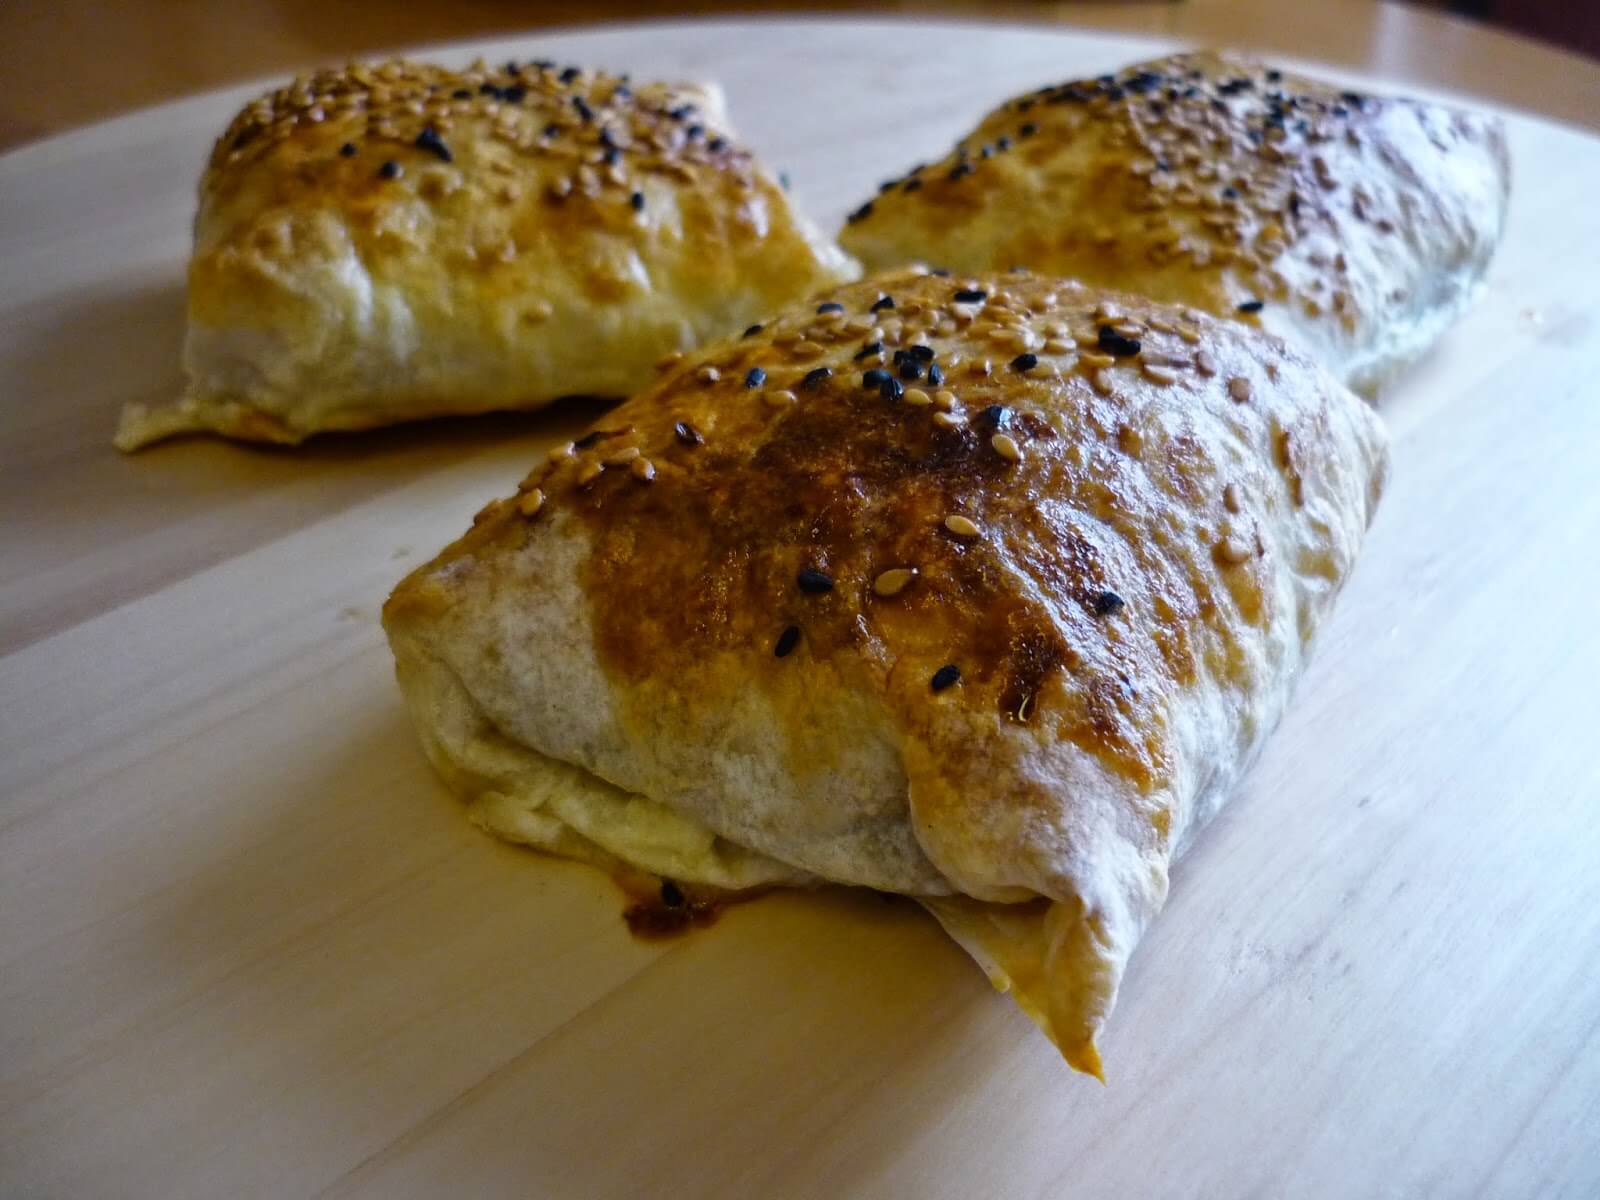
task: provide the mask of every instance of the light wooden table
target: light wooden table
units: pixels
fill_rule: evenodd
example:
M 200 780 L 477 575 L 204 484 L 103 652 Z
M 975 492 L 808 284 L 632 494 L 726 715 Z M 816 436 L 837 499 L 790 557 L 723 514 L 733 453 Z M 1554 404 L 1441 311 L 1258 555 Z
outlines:
M 1357 573 L 1285 724 L 1235 802 L 1178 870 L 1169 906 L 1136 956 L 1105 1046 L 1109 1087 L 1077 1076 L 918 910 L 858 892 L 772 898 L 734 910 L 708 933 L 661 945 L 630 941 L 613 886 L 598 873 L 502 846 L 472 831 L 426 769 L 403 714 L 375 617 L 388 587 L 586 415 L 583 407 L 325 440 L 291 454 L 192 440 L 122 459 L 108 445 L 118 405 L 174 390 L 192 184 L 211 137 L 244 95 L 236 91 L 129 117 L 0 157 L 0 1196 L 369 1196 L 1592 1196 L 1600 1192 L 1600 766 L 1593 752 L 1600 671 L 1600 331 L 1595 312 L 1600 246 L 1600 140 L 1530 118 L 1511 121 L 1518 194 L 1487 298 L 1389 402 L 1396 474 Z M 499 44 L 498 56 L 545 52 L 648 74 L 719 76 L 745 135 L 794 176 L 799 199 L 831 223 L 888 169 L 939 147 L 1002 94 L 1163 48 L 1134 39 L 999 28 L 807 23 L 606 30 Z

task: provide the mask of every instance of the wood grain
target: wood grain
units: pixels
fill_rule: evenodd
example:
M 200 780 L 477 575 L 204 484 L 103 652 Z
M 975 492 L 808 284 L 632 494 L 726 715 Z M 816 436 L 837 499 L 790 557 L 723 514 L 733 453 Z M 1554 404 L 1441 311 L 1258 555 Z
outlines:
M 1600 647 L 1592 600 L 1600 583 L 1600 344 L 1592 279 L 1600 254 L 1600 141 L 1548 123 L 1512 120 L 1518 194 L 1487 297 L 1386 406 L 1396 436 L 1394 481 L 1353 582 L 1284 725 L 1232 805 L 1179 868 L 1169 906 L 1137 954 L 1105 1047 L 1109 1087 L 1070 1074 L 1022 1016 L 911 906 L 856 892 L 777 897 L 734 910 L 705 935 L 648 946 L 627 938 L 616 893 L 599 873 L 504 847 L 474 832 L 429 773 L 403 716 L 375 616 L 389 586 L 586 414 L 581 404 L 540 416 L 426 425 L 281 453 L 193 439 L 123 459 L 108 447 L 117 406 L 173 388 L 192 179 L 239 92 L 180 102 L 0 158 L 0 1131 L 0 1194 L 10 1196 L 716 1196 L 1593 1196 L 1600 1188 L 1599 763 L 1591 751 Z M 1020 29 L 809 23 L 609 30 L 537 39 L 551 53 L 650 74 L 719 76 L 745 134 L 794 176 L 801 200 L 831 223 L 883 174 L 941 146 L 1003 94 L 1164 49 L 1165 44 Z

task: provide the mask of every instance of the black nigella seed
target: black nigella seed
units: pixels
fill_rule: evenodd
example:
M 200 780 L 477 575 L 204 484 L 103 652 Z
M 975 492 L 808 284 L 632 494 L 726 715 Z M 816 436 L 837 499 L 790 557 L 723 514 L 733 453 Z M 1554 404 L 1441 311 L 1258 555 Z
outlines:
M 727 144 L 726 140 L 721 137 L 713 137 L 707 144 L 707 149 L 713 153 L 719 153 L 726 148 Z
M 387 180 L 391 180 L 399 178 L 403 173 L 400 164 L 392 160 L 387 160 L 380 167 L 378 173 L 380 177 Z
M 1253 299 L 1241 303 L 1237 305 L 1236 311 L 1243 313 L 1259 313 L 1264 307 L 1264 301 L 1257 299 Z
M 914 192 L 920 189 L 923 185 L 923 181 L 919 178 L 913 178 L 904 184 L 902 191 L 906 193 Z
M 556 122 L 550 122 L 542 129 L 543 137 L 552 138 L 558 135 L 561 127 Z
M 513 60 L 508 60 L 504 67 L 506 73 L 514 75 L 519 72 L 518 64 Z
M 1009 364 L 1013 370 L 1021 373 L 1033 369 L 1038 363 L 1037 355 L 1029 352 L 1017 355 Z
M 764 369 L 760 367 L 752 367 L 746 374 L 744 378 L 744 386 L 748 389 L 754 389 L 759 387 L 765 382 L 767 375 Z
M 879 193 L 881 194 L 893 189 L 900 182 L 894 178 L 881 182 L 878 188 Z
M 1349 91 L 1341 92 L 1341 99 L 1359 111 L 1363 108 L 1366 98 L 1361 94 Z
M 823 572 L 810 568 L 806 568 L 799 571 L 797 581 L 800 590 L 808 594 L 822 594 L 831 591 L 834 585 L 833 580 Z
M 1125 603 L 1121 597 L 1113 591 L 1104 590 L 1097 593 L 1093 599 L 1093 606 L 1096 616 L 1107 616 L 1122 608 Z
M 742 337 L 747 338 L 755 335 L 761 332 L 764 327 L 762 324 L 753 324 L 743 331 Z
M 1011 412 L 1006 406 L 995 404 L 986 407 L 981 413 L 981 417 L 986 426 L 995 430 L 1003 430 L 1010 424 Z
M 1109 325 L 1101 325 L 1098 335 L 1098 345 L 1101 350 L 1116 357 L 1131 357 L 1139 354 L 1142 347 L 1140 340 L 1122 335 Z
M 895 303 L 892 296 L 886 294 L 879 297 L 871 307 L 869 311 L 874 312 L 886 310 L 891 310 L 895 308 Z
M 669 109 L 667 114 L 673 121 L 682 121 L 694 111 L 694 104 L 682 104 Z
M 861 386 L 868 389 L 881 388 L 886 382 L 892 382 L 892 378 L 889 373 L 881 368 L 873 368 L 865 371 L 862 376 Z
M 906 350 L 907 357 L 914 361 L 923 363 L 930 362 L 934 359 L 935 353 L 932 347 L 924 344 L 915 344 Z
M 891 377 L 886 377 L 879 385 L 879 392 L 884 399 L 893 400 L 900 400 L 904 394 L 904 389 L 900 381 Z
M 518 84 L 502 89 L 501 97 L 506 102 L 513 104 L 520 104 L 527 94 L 526 89 Z
M 630 205 L 635 212 L 642 212 L 645 205 L 645 198 L 642 192 L 636 191 L 631 193 L 629 201 Z
M 463 88 L 455 89 L 451 94 L 453 99 L 462 100 L 470 99 L 473 94 L 469 89 Z
M 353 157 L 357 152 L 357 148 L 354 143 L 347 142 L 342 145 L 339 152 L 342 157 Z
M 696 140 L 703 136 L 704 132 L 704 126 L 697 124 L 690 124 L 685 131 L 685 135 L 688 140 Z
M 799 641 L 801 632 L 798 626 L 790 625 L 781 632 L 774 646 L 773 655 L 778 658 L 784 658 L 794 650 Z
M 949 269 L 943 268 L 934 268 L 929 271 L 929 275 L 933 277 L 944 278 L 948 278 L 952 273 Z
M 683 892 L 675 882 L 669 879 L 663 879 L 660 886 L 659 892 L 662 903 L 669 908 L 680 908 L 685 904 L 686 900 Z
M 865 358 L 881 353 L 883 348 L 881 341 L 874 341 L 863 346 L 854 356 L 854 360 L 859 361 Z
M 907 359 L 900 364 L 898 372 L 900 379 L 909 382 L 921 380 L 922 370 L 918 363 L 910 359 Z
M 574 96 L 572 99 L 573 106 L 582 120 L 586 123 L 592 121 L 594 114 L 593 110 L 587 102 L 582 96 Z
M 621 160 L 621 151 L 615 147 L 609 147 L 604 151 L 603 160 L 607 165 L 615 165 Z
M 783 170 L 778 173 L 778 179 L 781 189 L 786 192 L 791 191 L 791 180 L 789 174 Z
M 609 128 L 603 127 L 598 136 L 598 140 L 600 145 L 609 149 L 615 147 L 616 143 L 613 134 Z
M 1274 69 L 1270 69 L 1265 73 L 1265 77 L 1268 82 L 1278 82 L 1282 79 L 1282 75 L 1281 71 Z
M 1221 194 L 1224 199 L 1232 200 L 1238 198 L 1239 194 L 1238 190 L 1231 185 L 1224 188 Z
M 1018 128 L 1018 136 L 1024 138 L 1029 137 L 1036 133 L 1038 128 L 1037 124 L 1033 122 L 1027 122 Z
M 1003 136 L 996 140 L 995 146 L 997 150 L 1003 152 L 1009 150 L 1012 144 L 1012 141 L 1009 136 Z
M 453 156 L 441 138 L 437 131 L 430 126 L 423 129 L 417 136 L 414 144 L 420 149 L 428 150 L 446 163 L 453 161 Z
M 586 449 L 609 437 L 615 436 L 628 431 L 625 429 L 600 429 L 591 432 L 573 442 L 576 449 Z
M 486 82 L 479 85 L 479 90 L 480 94 L 489 95 L 497 95 L 499 90 L 495 85 Z
M 837 302 L 825 302 L 817 306 L 816 311 L 819 315 L 822 314 L 838 312 L 840 313 L 844 312 L 844 304 Z
M 974 172 L 974 167 L 969 163 L 965 162 L 961 162 L 950 170 L 947 177 L 951 180 L 958 180 Z
M 831 376 L 832 372 L 831 368 L 824 366 L 811 370 L 803 378 L 800 385 L 804 388 L 814 388 L 819 386 Z
M 848 214 L 847 221 L 853 223 L 864 219 L 872 213 L 873 209 L 873 204 L 870 200 Z
M 697 446 L 703 444 L 705 438 L 690 424 L 680 420 L 674 427 L 674 434 L 678 441 L 687 446 Z
M 945 377 L 943 372 L 939 365 L 935 363 L 931 363 L 928 368 L 927 377 L 927 382 L 931 385 L 935 386 L 942 385 L 945 381 Z
M 978 303 L 984 301 L 987 296 L 986 291 L 975 289 L 965 289 L 955 292 L 952 298 L 954 303 Z
M 946 664 L 937 670 L 931 678 L 931 689 L 936 692 L 944 690 L 960 681 L 961 673 L 958 666 L 954 664 Z
M 581 74 L 580 68 L 573 66 L 568 66 L 562 70 L 558 78 L 561 83 L 565 84 L 569 84 L 576 80 Z

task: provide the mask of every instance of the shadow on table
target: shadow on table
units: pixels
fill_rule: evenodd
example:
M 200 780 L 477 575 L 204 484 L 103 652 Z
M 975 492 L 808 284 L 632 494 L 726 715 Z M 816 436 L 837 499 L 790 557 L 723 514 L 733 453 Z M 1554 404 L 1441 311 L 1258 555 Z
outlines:
M 205 1143 L 224 1146 L 229 1187 L 376 1195 L 501 1194 L 640 1195 L 667 1178 L 685 1195 L 723 1190 L 772 1195 L 800 1177 L 848 1193 L 883 1174 L 960 1109 L 971 1089 L 1027 1058 L 1064 1074 L 1050 1049 L 913 903 L 852 889 L 776 895 L 731 910 L 711 929 L 665 943 L 637 943 L 622 926 L 620 894 L 601 872 L 496 843 L 471 829 L 427 769 L 389 681 L 387 658 L 337 670 L 302 715 L 310 760 L 287 743 L 257 749 L 229 800 L 233 815 L 200 817 L 193 854 L 204 857 L 169 928 L 151 931 L 171 970 L 218 974 L 181 1009 L 186 1057 L 225 1079 L 189 1078 Z M 323 708 L 349 712 L 340 749 L 308 732 L 331 717 Z

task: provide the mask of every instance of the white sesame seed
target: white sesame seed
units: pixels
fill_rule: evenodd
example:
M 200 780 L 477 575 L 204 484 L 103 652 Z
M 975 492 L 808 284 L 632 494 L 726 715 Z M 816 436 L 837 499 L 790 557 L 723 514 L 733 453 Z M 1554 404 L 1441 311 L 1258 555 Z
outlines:
M 916 407 L 927 407 L 933 402 L 927 391 L 917 388 L 910 388 L 905 391 L 902 399 L 906 404 Z
M 630 468 L 630 472 L 634 477 L 642 482 L 651 482 L 655 477 L 656 471 L 652 462 L 648 458 L 640 457 L 633 461 Z
M 655 365 L 657 370 L 666 370 L 678 364 L 685 357 L 683 351 L 674 351 L 665 355 L 657 361 Z
M 960 418 L 948 412 L 941 411 L 933 413 L 932 420 L 937 427 L 949 430 L 960 428 L 962 423 Z
M 1020 460 L 1021 452 L 1015 440 L 1005 433 L 997 433 L 991 437 L 991 446 L 999 456 L 1011 462 L 1016 462 Z
M 1116 360 L 1113 356 L 1098 352 L 1087 352 L 1079 355 L 1079 361 L 1088 369 L 1105 369 L 1115 366 Z
M 1223 493 L 1224 506 L 1229 512 L 1237 514 L 1242 510 L 1242 493 L 1237 484 L 1230 482 L 1225 487 Z
M 716 383 L 720 378 L 720 372 L 715 366 L 705 365 L 700 368 L 697 373 L 697 378 L 704 383 Z
M 1094 371 L 1091 377 L 1092 385 L 1097 392 L 1108 395 L 1113 391 L 1114 379 L 1111 369 L 1107 368 L 1102 368 Z
M 1218 557 L 1225 563 L 1232 565 L 1242 564 L 1250 559 L 1253 555 L 1253 550 L 1251 546 L 1237 536 L 1229 535 L 1218 544 L 1216 551 Z
M 1251 387 L 1248 379 L 1240 376 L 1235 376 L 1228 379 L 1228 391 L 1230 396 L 1235 402 L 1242 403 L 1248 402 L 1251 398 Z
M 958 399 L 955 393 L 947 389 L 940 389 L 933 395 L 933 404 L 943 412 L 952 411 Z
M 558 462 L 573 455 L 575 451 L 575 446 L 573 442 L 569 441 L 553 447 L 548 451 L 547 457 L 550 462 Z
M 958 537 L 967 538 L 977 537 L 981 533 L 979 526 L 969 518 L 959 514 L 952 514 L 945 519 L 944 526 L 948 532 Z
M 518 501 L 519 511 L 525 516 L 531 517 L 537 514 L 543 506 L 545 498 L 543 491 L 536 487 L 523 494 Z
M 1197 371 L 1204 376 L 1214 376 L 1218 369 L 1218 365 L 1209 351 L 1203 349 L 1195 353 L 1194 364 Z
M 1153 381 L 1165 385 L 1174 383 L 1178 377 L 1176 373 L 1168 368 L 1147 361 L 1142 364 L 1142 371 L 1144 375 Z
M 881 597 L 888 598 L 898 595 L 917 578 L 919 573 L 917 567 L 889 569 L 878 575 L 873 584 L 874 593 Z
M 786 389 L 765 391 L 763 399 L 770 405 L 777 407 L 786 406 L 794 403 L 796 397 L 794 392 Z
M 592 461 L 583 464 L 579 469 L 576 476 L 576 481 L 579 486 L 587 485 L 597 479 L 604 469 L 601 463 Z
M 642 451 L 636 446 L 629 446 L 607 455 L 601 460 L 605 466 L 618 466 L 626 464 L 640 457 Z

